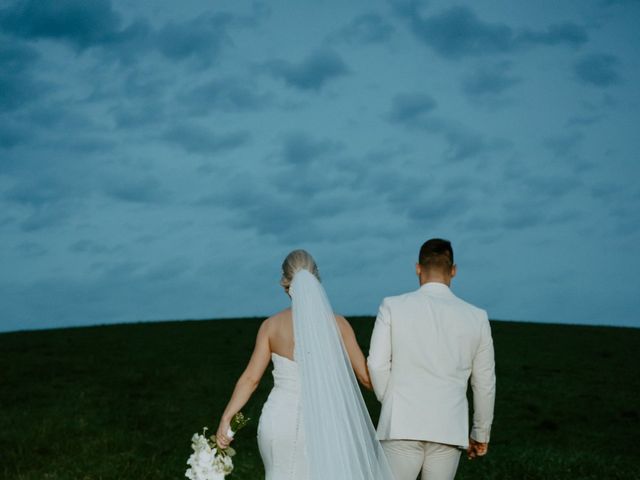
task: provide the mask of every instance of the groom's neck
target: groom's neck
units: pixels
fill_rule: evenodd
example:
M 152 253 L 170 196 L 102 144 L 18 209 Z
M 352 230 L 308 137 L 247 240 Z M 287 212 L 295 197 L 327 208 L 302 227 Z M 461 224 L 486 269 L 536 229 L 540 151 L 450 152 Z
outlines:
M 450 286 L 452 277 L 448 276 L 433 274 L 424 274 L 419 277 L 420 286 L 430 282 L 437 283 L 441 283 Z

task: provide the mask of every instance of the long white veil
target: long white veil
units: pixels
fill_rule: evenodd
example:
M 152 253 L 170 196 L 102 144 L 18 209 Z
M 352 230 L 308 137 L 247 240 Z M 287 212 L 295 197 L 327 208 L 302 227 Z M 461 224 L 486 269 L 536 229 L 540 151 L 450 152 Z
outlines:
M 295 344 L 294 357 L 299 366 L 301 389 L 302 419 L 304 428 L 310 476 L 313 480 L 394 480 L 384 453 L 378 440 L 343 343 L 334 314 L 324 289 L 316 277 L 307 270 L 301 269 L 294 275 L 289 292 L 292 298 L 292 308 Z

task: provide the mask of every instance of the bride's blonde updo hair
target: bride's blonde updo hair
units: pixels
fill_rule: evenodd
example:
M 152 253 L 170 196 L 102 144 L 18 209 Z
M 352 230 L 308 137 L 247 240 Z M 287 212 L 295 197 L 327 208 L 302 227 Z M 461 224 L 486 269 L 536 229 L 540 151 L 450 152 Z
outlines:
M 289 253 L 283 262 L 282 267 L 282 277 L 280 283 L 283 287 L 288 289 L 295 274 L 297 272 L 302 269 L 308 270 L 311 273 L 320 281 L 320 277 L 316 263 L 312 256 L 306 250 L 298 249 L 300 250 L 295 250 Z

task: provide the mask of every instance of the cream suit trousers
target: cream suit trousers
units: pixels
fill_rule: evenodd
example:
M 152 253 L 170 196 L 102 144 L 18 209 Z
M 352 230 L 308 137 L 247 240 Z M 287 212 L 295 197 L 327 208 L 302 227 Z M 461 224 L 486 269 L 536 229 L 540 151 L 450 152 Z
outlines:
M 422 480 L 454 480 L 461 453 L 459 448 L 443 444 L 425 441 L 403 440 L 384 440 L 381 442 L 396 480 L 416 480 L 418 474 L 422 471 Z

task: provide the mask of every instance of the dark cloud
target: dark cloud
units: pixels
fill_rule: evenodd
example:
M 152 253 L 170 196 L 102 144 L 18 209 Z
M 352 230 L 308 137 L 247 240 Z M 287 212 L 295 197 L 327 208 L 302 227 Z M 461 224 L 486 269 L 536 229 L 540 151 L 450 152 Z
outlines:
M 561 170 L 552 175 L 532 175 L 523 180 L 523 190 L 528 190 L 530 196 L 534 196 L 545 197 L 552 201 L 556 201 L 562 196 L 569 194 L 582 186 L 582 180 L 571 172 L 566 173 Z
M 61 158 L 53 155 L 45 160 L 21 155 L 17 164 L 9 167 L 5 170 L 7 177 L 11 179 L 10 187 L 6 188 L 0 197 L 3 202 L 2 209 L 14 212 L 14 224 L 24 231 L 30 232 L 37 231 L 62 224 L 75 215 L 86 199 L 91 194 L 94 183 L 94 179 L 91 174 L 91 167 L 87 165 L 80 166 L 72 165 Z
M 414 123 L 420 120 L 424 120 L 426 115 L 430 114 L 436 107 L 436 101 L 429 95 L 421 93 L 408 93 L 404 94 L 399 94 L 394 97 L 392 101 L 392 106 L 390 111 L 386 117 L 393 123 L 407 124 Z
M 511 230 L 520 230 L 535 227 L 546 222 L 546 215 L 544 209 L 529 202 L 516 202 L 505 205 L 505 210 L 501 218 L 502 220 L 502 227 Z
M 581 127 L 586 127 L 592 125 L 601 121 L 604 119 L 604 115 L 600 114 L 595 114 L 591 115 L 576 115 L 569 118 L 566 123 L 566 127 L 574 127 L 572 126 Z
M 407 204 L 406 211 L 408 218 L 422 225 L 427 225 L 431 228 L 437 225 L 440 226 L 443 222 L 452 223 L 468 212 L 471 206 L 471 202 L 468 198 L 456 194 L 450 195 L 444 193 L 440 195 L 435 195 L 431 198 L 426 198 L 419 201 L 413 201 Z
M 113 177 L 103 182 L 103 188 L 106 194 L 118 200 L 135 203 L 159 203 L 167 200 L 169 193 L 166 189 L 156 178 L 149 176 L 145 176 L 140 178 L 120 177 Z
M 283 140 L 282 153 L 283 160 L 287 163 L 293 165 L 309 164 L 329 154 L 334 154 L 339 152 L 344 148 L 341 143 L 327 139 L 318 140 L 303 132 L 294 132 L 287 135 Z
M 40 165 L 41 171 L 34 171 L 28 176 L 20 176 L 17 180 L 10 188 L 6 189 L 2 196 L 3 200 L 25 207 L 40 208 L 47 206 L 51 206 L 66 200 L 78 197 L 80 193 L 80 188 L 75 186 L 64 173 L 57 171 L 50 171 Z
M 217 60 L 223 46 L 231 44 L 231 39 L 228 33 L 228 28 L 234 21 L 234 17 L 226 12 L 216 14 L 205 14 L 185 22 L 169 22 L 158 31 L 156 35 L 157 48 L 168 58 L 174 60 L 194 59 L 206 66 Z
M 271 101 L 271 96 L 259 92 L 255 84 L 246 79 L 236 78 L 223 78 L 210 81 L 194 88 L 190 91 L 179 96 L 180 105 L 186 108 L 189 113 L 202 115 L 214 110 L 218 110 L 226 112 L 246 112 L 259 110 L 267 106 Z
M 254 231 L 262 235 L 267 235 L 289 243 L 294 239 L 299 243 L 311 239 L 322 240 L 322 234 L 319 230 L 319 221 L 335 216 L 345 206 L 338 198 L 325 195 L 318 195 L 314 192 L 300 192 L 294 188 L 273 188 L 266 184 L 270 179 L 261 179 L 260 183 L 250 177 L 230 181 L 231 185 L 241 184 L 243 189 L 233 188 L 202 197 L 196 204 L 202 206 L 224 206 L 233 212 L 232 225 L 236 228 Z M 292 187 L 297 180 L 293 178 L 289 180 Z
M 119 14 L 114 11 L 109 0 L 57 0 L 53 2 L 34 0 L 17 1 L 0 11 L 0 24 L 4 30 L 24 38 L 61 40 L 69 43 L 80 50 L 93 46 L 102 44 L 113 43 L 119 35 L 121 20 Z
M 275 77 L 283 80 L 288 85 L 303 90 L 313 90 L 318 91 L 328 82 L 339 77 L 347 74 L 349 70 L 342 58 L 336 52 L 329 50 L 321 50 L 311 54 L 298 63 L 294 63 L 283 60 L 272 60 L 264 65 L 264 69 Z
M 50 85 L 35 78 L 35 66 L 40 56 L 36 49 L 13 40 L 0 34 L 0 111 L 13 111 L 37 100 L 46 92 L 50 90 Z
M 437 103 L 428 95 L 416 93 L 398 94 L 393 98 L 390 112 L 385 116 L 391 123 L 413 129 L 421 130 L 442 136 L 446 142 L 447 146 L 444 152 L 444 159 L 451 161 L 458 161 L 473 157 L 485 152 L 494 151 L 505 148 L 507 144 L 501 140 L 489 141 L 482 135 L 472 131 L 458 122 L 439 117 L 432 114 Z
M 89 238 L 85 238 L 74 242 L 69 246 L 68 250 L 73 253 L 84 253 L 92 255 L 97 255 L 113 253 L 123 249 L 122 245 L 114 246 L 110 246 L 93 240 Z
M 31 241 L 23 241 L 16 246 L 16 251 L 22 256 L 29 258 L 40 257 L 44 255 L 50 251 L 39 243 Z
M 331 36 L 331 40 L 341 40 L 352 43 L 369 44 L 386 42 L 391 36 L 395 30 L 392 24 L 385 18 L 377 14 L 370 13 L 357 16 L 351 22 L 341 29 L 335 34 Z
M 210 305 L 213 292 L 202 278 L 196 278 L 192 275 L 190 262 L 180 257 L 153 262 L 134 262 L 128 261 L 95 263 L 92 275 L 84 275 L 80 278 L 66 278 L 58 275 L 42 277 L 27 283 L 0 279 L 6 315 L 2 325 L 3 329 L 43 328 L 52 325 L 84 325 L 108 322 L 154 320 L 170 318 L 183 318 L 196 312 L 185 313 L 184 306 L 175 306 L 177 298 L 187 299 L 188 304 Z M 204 317 L 204 307 L 199 314 Z
M 447 147 L 444 153 L 444 158 L 450 161 L 462 161 L 479 155 L 487 152 L 500 150 L 508 146 L 505 142 L 497 140 L 495 141 L 489 141 L 481 134 L 470 130 L 466 127 L 456 122 L 452 122 L 444 120 L 436 120 L 431 125 L 431 130 L 443 135 L 447 143 Z
M 556 157 L 565 158 L 576 155 L 577 150 L 581 143 L 583 138 L 583 134 L 575 132 L 569 132 L 556 135 L 547 138 L 543 141 L 543 145 L 551 151 Z
M 565 228 L 571 228 L 583 215 L 583 211 L 572 208 L 567 208 L 564 204 L 560 204 L 558 196 L 569 192 L 580 184 L 575 179 L 568 177 L 563 178 L 555 177 L 537 177 L 538 184 L 527 186 L 530 194 L 511 199 L 503 202 L 500 217 L 500 225 L 507 230 L 521 230 L 539 228 L 553 228 L 560 223 Z
M 109 0 L 62 0 L 54 2 L 44 2 L 36 0 L 19 0 L 0 11 L 0 27 L 7 33 L 29 40 L 45 39 L 64 42 L 78 51 L 99 47 L 109 56 L 113 56 L 128 64 L 138 61 L 145 52 L 157 51 L 169 60 L 193 60 L 197 65 L 206 67 L 217 61 L 224 47 L 233 44 L 228 30 L 233 27 L 239 28 L 254 26 L 269 13 L 267 9 L 255 3 L 249 15 L 236 15 L 225 12 L 205 12 L 182 22 L 170 21 L 156 29 L 147 19 L 135 19 L 129 25 L 123 26 L 122 17 L 113 7 Z
M 544 31 L 537 31 L 525 30 L 516 36 L 516 42 L 525 45 L 547 45 L 551 46 L 560 45 L 566 45 L 577 48 L 586 43 L 589 39 L 587 30 L 582 26 L 568 22 L 551 25 Z
M 473 101 L 495 101 L 506 91 L 521 82 L 520 78 L 509 74 L 513 63 L 506 61 L 479 65 L 472 73 L 464 78 L 462 82 L 462 88 L 464 93 Z
M 486 22 L 478 18 L 473 10 L 465 6 L 453 6 L 439 13 L 426 17 L 421 13 L 417 2 L 411 2 L 395 10 L 407 20 L 413 33 L 423 42 L 440 55 L 450 59 L 457 59 L 469 56 L 512 52 L 517 49 L 539 45 L 567 45 L 578 48 L 589 39 L 585 28 L 578 25 L 567 23 L 552 25 L 544 31 L 525 30 L 516 32 L 506 24 Z
M 161 123 L 166 119 L 167 115 L 165 107 L 159 102 L 128 102 L 121 103 L 111 108 L 110 111 L 118 127 L 129 131 L 132 129 Z
M 640 4 L 640 0 L 601 0 L 601 5 L 605 6 L 626 5 L 636 5 Z
M 89 101 L 96 102 L 107 100 L 111 105 L 108 111 L 113 117 L 118 127 L 130 129 L 163 122 L 168 119 L 169 102 L 167 98 L 171 87 L 171 82 L 166 76 L 154 70 L 137 67 L 126 71 L 119 77 L 123 79 L 115 86 L 113 91 L 103 94 L 95 92 Z
M 209 154 L 238 148 L 246 144 L 250 139 L 249 133 L 241 131 L 233 133 L 222 134 L 218 134 L 196 124 L 190 123 L 184 123 L 169 127 L 162 136 L 162 139 L 178 146 L 190 153 Z
M 0 115 L 0 149 L 9 149 L 26 142 L 30 137 L 29 132 L 25 128 L 17 126 L 9 122 L 6 117 Z
M 369 195 L 382 199 L 395 215 L 400 215 L 415 225 L 428 225 L 430 229 L 450 225 L 464 217 L 472 206 L 469 195 L 471 183 L 464 176 L 458 176 L 454 182 L 449 182 L 449 176 L 443 169 L 439 168 L 438 162 L 423 160 L 419 166 L 413 165 L 407 168 L 397 168 L 397 161 L 393 163 L 379 163 L 370 166 L 358 184 L 364 184 L 369 191 Z M 384 158 L 388 158 L 390 154 L 385 152 Z
M 608 87 L 616 84 L 620 82 L 620 78 L 616 68 L 619 66 L 619 61 L 616 56 L 609 54 L 591 54 L 583 57 L 574 64 L 574 73 L 577 79 L 583 83 L 588 85 L 600 87 Z
M 73 208 L 69 201 L 62 201 L 51 204 L 45 204 L 31 210 L 19 223 L 19 228 L 25 232 L 36 232 L 58 226 L 63 223 L 72 218 Z

